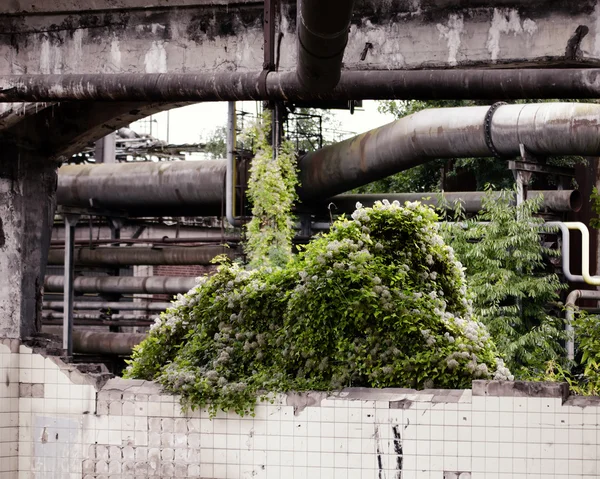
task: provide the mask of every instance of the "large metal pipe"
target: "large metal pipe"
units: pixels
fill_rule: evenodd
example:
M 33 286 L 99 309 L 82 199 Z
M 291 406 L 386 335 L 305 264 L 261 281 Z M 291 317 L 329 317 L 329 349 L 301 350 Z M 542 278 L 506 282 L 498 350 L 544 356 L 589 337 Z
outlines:
M 106 310 L 129 311 L 133 310 L 147 313 L 156 312 L 161 312 L 171 307 L 171 303 L 167 302 L 149 302 L 145 301 L 141 302 L 117 302 L 95 301 L 78 301 L 73 303 L 74 310 L 97 310 L 104 309 Z M 44 309 L 48 309 L 62 311 L 64 306 L 63 301 L 44 301 L 42 306 Z
M 125 356 L 130 355 L 134 347 L 145 339 L 146 334 L 130 333 L 117 333 L 89 331 L 82 331 L 77 329 L 73 331 L 73 342 L 74 352 L 90 354 L 104 354 L 121 355 Z
M 482 69 L 367 71 L 344 71 L 336 87 L 330 93 L 304 89 L 298 80 L 295 72 L 271 72 L 263 79 L 260 72 L 245 72 L 186 74 L 163 73 L 159 74 L 53 74 L 0 75 L 0 102 L 116 101 L 183 102 L 262 100 L 286 100 L 417 99 L 421 100 L 440 99 L 543 99 L 600 98 L 600 69 L 595 68 L 563 69 Z
M 493 109 L 485 107 L 448 108 L 425 110 L 411 115 L 374 130 L 306 155 L 300 162 L 300 199 L 309 204 L 437 158 L 470 157 L 488 157 L 494 154 L 513 156 L 519 155 L 521 143 L 533 155 L 574 155 L 595 156 L 600 154 L 600 105 L 579 103 L 543 103 L 545 104 L 506 105 Z M 166 168 L 162 175 L 166 178 L 158 188 L 148 188 L 142 185 L 156 185 L 154 170 L 146 168 L 144 164 L 68 166 L 60 169 L 58 203 L 70 205 L 79 205 L 94 197 L 100 205 L 107 204 L 126 209 L 133 215 L 136 209 L 147 215 L 156 214 L 161 205 L 167 214 L 181 213 L 181 208 L 188 208 L 200 215 L 198 204 L 215 205 L 214 201 L 223 194 L 223 178 L 226 168 L 226 161 L 177 163 L 177 174 L 170 178 L 170 170 Z M 212 185 L 204 194 L 195 190 L 195 174 Z M 202 163 L 211 163 L 214 169 L 212 182 L 208 178 L 211 174 Z M 132 178 L 133 187 L 128 188 L 124 185 L 123 176 Z M 139 165 L 140 173 L 134 173 Z
M 236 250 L 223 246 L 205 246 L 203 247 L 174 247 L 156 248 L 134 247 L 118 247 L 79 248 L 74 251 L 74 260 L 75 264 L 90 266 L 103 265 L 117 266 L 138 265 L 209 265 L 216 256 L 224 254 L 231 258 L 235 258 Z M 48 265 L 61 265 L 64 261 L 64 249 L 50 249 L 48 259 Z
M 346 194 L 338 195 L 328 199 L 323 205 L 324 208 L 333 202 L 336 213 L 352 212 L 356 207 L 356 203 L 360 202 L 364 207 L 370 207 L 377 201 L 382 201 L 386 199 L 391 202 L 398 201 L 402 204 L 408 201 L 418 201 L 424 204 L 437 207 L 441 202 L 451 208 L 459 201 L 465 212 L 472 213 L 479 212 L 482 208 L 483 198 L 489 193 L 493 198 L 501 196 L 501 192 L 424 192 L 421 193 L 360 194 Z M 529 199 L 543 196 L 542 209 L 558 212 L 578 212 L 582 206 L 582 194 L 577 190 L 531 190 L 527 193 Z
M 493 109 L 485 106 L 481 107 L 447 108 L 423 110 L 376 129 L 305 155 L 300 162 L 300 197 L 307 202 L 329 197 L 438 158 L 486 157 L 494 155 L 512 157 L 520 155 L 521 144 L 532 155 L 571 155 L 600 156 L 600 105 L 580 103 L 541 103 L 537 104 L 503 105 Z
M 81 293 L 102 293 L 125 294 L 173 294 L 185 293 L 194 287 L 197 283 L 194 277 L 169 277 L 159 276 L 137 277 L 93 277 L 81 276 L 74 279 L 74 291 Z M 59 292 L 63 290 L 64 280 L 64 276 L 46 276 L 44 284 L 45 291 L 55 292 Z
M 164 205 L 176 206 L 180 212 L 194 216 L 207 216 L 220 213 L 223 200 L 223 190 L 226 168 L 225 162 L 221 160 L 208 160 L 196 162 L 129 163 L 117 164 L 83 165 L 67 165 L 60 168 L 57 195 L 58 204 L 69 206 L 88 207 L 92 206 L 110 210 L 126 210 L 130 216 L 169 216 L 169 210 L 164 210 Z
M 300 85 L 308 90 L 323 92 L 331 91 L 338 83 L 341 75 L 341 68 L 344 52 L 348 39 L 353 4 L 353 0 L 299 0 L 297 24 L 298 49 L 297 78 Z

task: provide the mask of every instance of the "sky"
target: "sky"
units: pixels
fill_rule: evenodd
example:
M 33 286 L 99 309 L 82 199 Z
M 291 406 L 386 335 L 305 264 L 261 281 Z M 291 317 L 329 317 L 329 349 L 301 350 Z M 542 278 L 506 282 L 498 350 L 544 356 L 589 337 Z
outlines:
M 132 125 L 133 129 L 141 133 L 149 133 L 152 125 L 151 135 L 172 144 L 198 143 L 206 140 L 215 129 L 225 125 L 227 116 L 227 102 L 213 102 L 211 103 L 200 103 L 160 113 Z M 348 133 L 344 136 L 349 137 L 386 124 L 394 120 L 393 115 L 378 113 L 378 101 L 363 101 L 363 107 L 355 110 L 353 115 L 347 110 L 333 110 L 339 129 Z M 238 102 L 236 107 L 255 114 L 260 104 L 256 102 Z

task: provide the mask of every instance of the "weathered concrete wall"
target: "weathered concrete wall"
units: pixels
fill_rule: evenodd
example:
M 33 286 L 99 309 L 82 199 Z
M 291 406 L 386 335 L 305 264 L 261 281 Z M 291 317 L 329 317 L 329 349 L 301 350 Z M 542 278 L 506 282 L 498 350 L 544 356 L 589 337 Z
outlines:
M 33 334 L 40 327 L 34 323 L 41 308 L 41 291 L 54 213 L 54 201 L 57 176 L 55 165 L 27 150 L 6 144 L 0 144 L 0 313 L 0 338 L 13 338 L 22 339 Z
M 187 72 L 260 70 L 262 66 L 262 5 L 258 3 L 234 2 L 219 6 L 217 2 L 182 0 L 168 3 L 172 8 L 163 7 L 161 2 L 147 2 L 151 8 L 140 8 L 144 2 L 136 0 L 82 2 L 74 0 L 35 2 L 30 1 L 12 2 L 0 8 L 0 74 L 39 73 Z M 459 4 L 443 0 L 397 0 L 388 2 L 357 2 L 344 62 L 347 69 L 406 69 L 470 65 L 575 63 L 580 62 L 597 63 L 600 55 L 600 7 L 597 0 L 567 2 L 545 1 L 464 1 Z M 294 3 L 282 3 L 280 30 L 283 34 L 280 59 L 280 70 L 293 70 L 296 59 L 295 8 Z
M 205 411 L 182 412 L 176 397 L 163 394 L 154 383 L 113 379 L 97 391 L 93 381 L 54 358 L 46 358 L 13 341 L 0 344 L 0 378 L 9 378 L 9 386 L 0 389 L 0 430 L 6 440 L 0 444 L 0 465 L 11 464 L 10 469 L 0 472 L 0 479 L 32 478 L 75 479 L 208 477 L 213 478 L 289 478 L 410 479 L 565 479 L 598 477 L 600 466 L 600 437 L 597 433 L 600 416 L 599 398 L 567 398 L 566 384 L 474 382 L 472 391 L 349 389 L 332 397 L 322 393 L 280 396 L 271 404 L 258 404 L 254 418 L 221 413 L 211 421 Z M 18 410 L 18 425 L 13 420 Z

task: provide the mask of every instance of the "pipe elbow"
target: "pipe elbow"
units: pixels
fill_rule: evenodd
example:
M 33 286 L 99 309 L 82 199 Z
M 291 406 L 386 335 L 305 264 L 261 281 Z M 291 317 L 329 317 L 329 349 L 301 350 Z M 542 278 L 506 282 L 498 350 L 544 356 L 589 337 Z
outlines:
M 338 84 L 341 77 L 341 69 L 344 52 L 347 44 L 353 5 L 353 0 L 328 0 L 324 2 L 315 0 L 302 0 L 299 10 L 297 31 L 298 41 L 298 58 L 296 75 L 298 81 L 303 88 L 316 92 L 326 92 L 331 90 Z

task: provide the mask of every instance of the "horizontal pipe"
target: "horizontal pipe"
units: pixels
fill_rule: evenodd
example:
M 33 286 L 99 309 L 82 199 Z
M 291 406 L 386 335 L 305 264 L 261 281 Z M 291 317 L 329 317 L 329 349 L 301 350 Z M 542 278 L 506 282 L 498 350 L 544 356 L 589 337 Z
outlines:
M 501 192 L 425 192 L 421 193 L 360 194 L 341 194 L 328 199 L 322 206 L 326 207 L 332 204 L 336 207 L 332 209 L 336 213 L 354 212 L 357 201 L 366 207 L 370 207 L 377 201 L 382 201 L 386 199 L 391 202 L 398 201 L 402 204 L 408 201 L 412 202 L 417 201 L 436 208 L 439 204 L 439 199 L 443 197 L 443 202 L 452 208 L 456 202 L 460 202 L 464 210 L 469 213 L 479 212 L 482 208 L 483 198 L 490 194 L 492 198 L 501 196 Z M 527 193 L 529 199 L 543 196 L 542 209 L 558 212 L 578 212 L 582 206 L 582 194 L 577 190 L 531 190 Z
M 194 277 L 171 277 L 159 276 L 137 277 L 109 277 L 99 277 L 81 276 L 74 279 L 74 291 L 81 293 L 101 293 L 124 294 L 176 294 L 185 293 L 197 285 L 197 283 Z M 64 281 L 64 276 L 46 276 L 44 284 L 45 291 L 56 292 L 63 291 Z
M 151 317 L 147 316 L 141 316 L 138 314 L 117 314 L 109 315 L 73 313 L 73 319 L 84 320 L 97 321 L 99 322 L 108 319 L 115 321 L 153 321 L 156 315 Z M 42 311 L 42 319 L 47 320 L 62 320 L 64 317 L 63 313 L 59 313 L 51 311 Z
M 134 347 L 145 339 L 146 335 L 138 333 L 118 333 L 89 331 L 73 330 L 73 344 L 74 352 L 78 353 L 93 354 L 121 355 L 125 356 L 130 355 Z
M 57 196 L 57 203 L 64 206 L 91 207 L 120 211 L 125 209 L 129 216 L 169 216 L 175 205 L 183 216 L 204 216 L 219 215 L 224 202 L 223 191 L 226 168 L 225 162 L 221 160 L 206 160 L 197 162 L 165 162 L 157 163 L 149 162 L 89 165 L 65 165 L 59 169 Z M 165 210 L 164 205 L 170 205 L 170 210 Z
M 107 265 L 112 266 L 145 265 L 210 265 L 212 260 L 219 255 L 225 255 L 231 258 L 235 258 L 236 250 L 222 246 L 153 248 L 129 247 L 117 247 L 83 248 L 76 249 L 74 253 L 74 264 L 89 266 Z M 64 265 L 64 249 L 50 249 L 48 259 L 48 265 Z
M 75 301 L 73 305 L 74 310 L 94 310 L 107 309 L 121 311 L 129 311 L 131 310 L 147 312 L 161 312 L 171 307 L 171 303 L 167 302 L 150 302 L 146 301 L 140 302 L 117 302 L 95 301 Z M 63 301 L 44 301 L 42 305 L 43 309 L 48 309 L 62 311 L 64 306 Z
M 241 238 L 239 234 L 231 234 L 223 235 L 219 228 L 207 233 L 201 237 L 191 238 L 171 238 L 167 237 L 161 238 L 119 238 L 118 240 L 112 239 L 78 239 L 74 240 L 74 245 L 90 245 L 139 244 L 150 244 L 155 245 L 168 244 L 172 245 L 183 244 L 202 244 L 207 245 L 216 243 L 233 242 L 239 242 Z M 51 247 L 64 246 L 65 240 L 51 240 Z M 54 225 L 56 228 L 57 224 L 55 221 Z
M 502 105 L 491 111 L 489 107 L 473 107 L 428 109 L 410 115 L 381 127 L 305 155 L 299 162 L 300 198 L 308 203 L 332 196 L 435 159 L 444 158 L 489 157 L 495 154 L 505 157 L 513 157 L 521 155 L 521 145 L 529 153 L 536 156 L 563 155 L 600 156 L 600 105 L 581 103 L 538 103 L 528 104 Z
M 183 74 L 166 73 L 152 74 L 52 74 L 0 75 L 0 102 L 112 101 L 185 102 L 263 100 L 312 100 L 404 99 L 408 100 L 455 99 L 590 99 L 600 97 L 600 68 L 529 69 L 489 69 L 342 71 L 339 83 L 332 91 L 324 93 L 304 88 L 296 78 L 296 72 L 270 72 L 264 80 L 265 90 L 262 86 L 261 72 L 246 72 Z
M 153 324 L 153 320 L 120 320 L 116 321 L 104 319 L 91 320 L 87 319 L 78 319 L 74 321 L 74 326 L 78 327 L 81 326 L 93 326 L 108 327 L 112 326 L 121 327 L 143 327 L 147 328 Z M 61 327 L 60 332 L 62 335 L 62 320 L 43 320 L 42 325 L 46 327 Z

